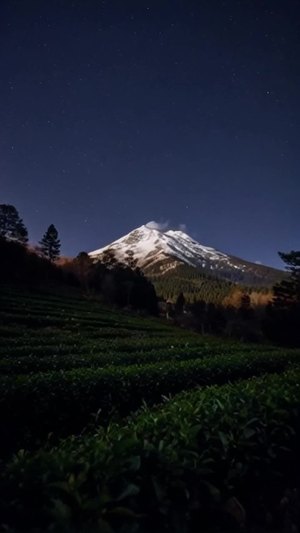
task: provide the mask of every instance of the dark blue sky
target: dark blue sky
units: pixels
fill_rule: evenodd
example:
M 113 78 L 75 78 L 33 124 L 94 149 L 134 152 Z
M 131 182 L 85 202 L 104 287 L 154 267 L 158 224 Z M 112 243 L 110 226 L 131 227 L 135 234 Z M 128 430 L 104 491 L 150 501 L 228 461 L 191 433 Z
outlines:
M 63 254 L 71 255 L 99 248 L 149 220 L 169 221 L 172 226 L 186 224 L 188 232 L 202 243 L 250 260 L 281 266 L 277 250 L 299 249 L 300 195 L 300 6 L 298 0 L 203 0 L 110 0 L 68 0 L 30 1 L 1 0 L 0 12 L 0 203 L 13 203 L 29 229 L 31 241 L 37 242 L 51 222 L 55 224 L 61 237 Z

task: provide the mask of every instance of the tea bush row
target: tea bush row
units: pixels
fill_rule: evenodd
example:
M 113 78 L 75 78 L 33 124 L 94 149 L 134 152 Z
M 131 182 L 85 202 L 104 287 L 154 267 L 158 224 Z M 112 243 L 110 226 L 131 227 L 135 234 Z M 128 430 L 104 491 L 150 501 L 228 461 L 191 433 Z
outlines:
M 300 364 L 299 352 L 290 353 L 276 352 L 272 354 L 237 354 L 187 361 L 170 361 L 144 365 L 120 366 L 96 369 L 90 368 L 82 368 L 69 371 L 60 371 L 22 376 L 6 376 L 0 378 L 0 420 L 1 444 L 4 448 L 4 452 L 12 447 L 35 444 L 52 432 L 57 437 L 79 432 L 92 421 L 92 415 L 98 412 L 98 422 L 106 424 L 112 415 L 124 416 L 138 408 L 144 401 L 150 404 L 161 402 L 163 395 L 175 394 L 183 390 L 215 384 L 219 384 L 259 375 L 268 372 L 282 372 L 292 364 Z
M 13 355 L 9 354 L 10 350 L 6 350 L 7 356 L 0 358 L 0 375 L 10 375 L 33 374 L 43 372 L 48 372 L 62 370 L 69 370 L 77 368 L 102 368 L 112 366 L 126 366 L 139 364 L 140 365 L 166 361 L 172 362 L 198 360 L 206 358 L 211 358 L 219 356 L 231 355 L 238 351 L 227 350 L 223 348 L 218 350 L 213 348 L 205 347 L 194 347 L 175 345 L 166 347 L 152 348 L 141 345 L 139 349 L 132 349 L 128 351 L 122 351 L 121 349 L 114 351 L 112 346 L 108 345 L 106 349 L 102 344 L 100 352 L 95 345 L 90 345 L 90 351 L 87 353 L 87 346 L 83 345 L 72 345 L 66 346 L 62 345 L 54 347 L 53 346 L 32 348 L 24 347 L 24 349 L 12 351 Z M 252 353 L 255 358 L 257 351 L 252 348 L 252 352 L 240 348 L 238 353 L 241 355 Z M 277 354 L 281 356 L 283 351 L 277 350 L 266 352 L 272 357 Z M 285 355 L 291 354 L 293 358 L 297 352 L 291 350 L 285 350 Z M 299 360 L 300 362 L 300 350 L 299 353 Z
M 144 408 L 143 412 L 122 424 L 111 423 L 107 429 L 100 428 L 96 434 L 70 438 L 54 448 L 41 450 L 34 454 L 19 452 L 3 471 L 0 483 L 0 507 L 3 524 L 7 530 L 20 531 L 63 531 L 156 532 L 225 531 L 240 530 L 251 515 L 258 519 L 261 508 L 270 515 L 273 503 L 283 494 L 284 489 L 299 481 L 300 459 L 300 369 L 249 381 L 180 394 L 159 409 Z M 239 513 L 229 512 L 233 501 Z M 238 494 L 239 502 L 232 500 Z
M 134 350 L 130 352 L 115 352 L 105 351 L 97 354 L 92 351 L 88 354 L 84 351 L 84 347 L 79 347 L 76 351 L 69 347 L 57 348 L 55 355 L 41 357 L 33 355 L 25 356 L 21 358 L 16 358 L 8 357 L 0 359 L 0 374 L 7 375 L 31 374 L 56 370 L 70 370 L 74 368 L 101 368 L 109 366 L 124 366 L 136 364 L 149 364 L 161 361 L 173 361 L 199 359 L 206 357 L 213 357 L 214 353 L 210 355 L 198 348 L 187 350 L 187 348 L 172 348 L 156 350 Z

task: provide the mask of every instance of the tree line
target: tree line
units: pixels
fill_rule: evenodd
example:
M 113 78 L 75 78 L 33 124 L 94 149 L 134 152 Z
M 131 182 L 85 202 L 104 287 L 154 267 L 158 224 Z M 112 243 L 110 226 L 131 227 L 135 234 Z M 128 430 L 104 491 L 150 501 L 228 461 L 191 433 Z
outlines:
M 0 204 L 0 237 L 26 246 L 28 243 L 28 231 L 15 206 L 7 204 Z M 50 261 L 54 261 L 59 258 L 61 244 L 59 239 L 57 230 L 53 224 L 51 223 L 42 237 L 36 250 L 41 256 L 50 260 Z
M 252 300 L 253 294 L 245 288 L 236 287 L 234 291 L 221 302 L 217 303 L 205 299 L 187 300 L 182 291 L 174 302 L 167 301 L 165 310 L 167 317 L 179 325 L 194 329 L 204 334 L 212 334 L 235 338 L 244 341 L 257 341 L 261 342 L 270 341 L 275 344 L 292 347 L 300 347 L 300 251 L 292 251 L 288 253 L 279 252 L 280 257 L 284 261 L 288 275 L 281 281 L 275 284 L 271 294 L 267 295 L 255 293 L 257 300 Z M 268 300 L 263 300 L 266 295 Z
M 143 273 L 138 267 L 131 251 L 128 251 L 125 262 L 119 263 L 112 249 L 108 249 L 102 255 L 101 260 L 93 261 L 86 252 L 80 252 L 75 259 L 68 263 L 65 268 L 74 274 L 79 281 L 84 292 L 87 295 L 94 293 L 101 293 L 104 301 L 111 305 L 115 305 L 136 310 L 142 310 L 154 315 L 158 315 L 158 301 L 155 289 L 151 281 L 146 278 Z
M 51 224 L 41 239 L 34 253 L 28 249 L 28 232 L 16 208 L 12 205 L 2 204 L 0 208 L 0 250 L 2 257 L 0 264 L 0 275 L 1 281 L 61 282 L 79 286 L 86 295 L 94 293 L 101 295 L 105 302 L 118 306 L 144 310 L 153 314 L 158 314 L 158 300 L 154 286 L 138 267 L 132 251 L 128 250 L 125 262 L 119 263 L 112 249 L 108 249 L 104 252 L 100 261 L 94 262 L 86 252 L 80 252 L 75 259 L 68 262 L 62 267 L 57 266 L 56 261 L 59 257 L 61 244 L 55 226 Z M 286 267 L 288 276 L 274 285 L 271 296 L 257 293 L 257 303 L 253 306 L 253 295 L 248 290 L 226 282 L 207 280 L 213 283 L 212 294 L 209 294 L 209 283 L 202 277 L 197 283 L 205 288 L 202 293 L 204 297 L 199 299 L 195 294 L 191 295 L 189 285 L 187 294 L 175 292 L 178 287 L 179 279 L 173 280 L 169 286 L 166 279 L 165 295 L 170 290 L 174 304 L 166 299 L 160 304 L 163 314 L 177 323 L 197 330 L 205 334 L 218 334 L 248 340 L 260 341 L 266 339 L 274 343 L 287 346 L 300 346 L 300 251 L 292 251 L 288 253 L 278 252 Z M 222 304 L 217 301 L 220 293 L 223 297 Z
M 16 208 L 11 205 L 1 204 L 0 209 L 0 252 L 3 259 L 0 263 L 0 280 L 4 281 L 34 284 L 53 284 L 61 283 L 76 286 L 80 286 L 85 296 L 100 295 L 107 304 L 144 311 L 154 315 L 158 314 L 157 297 L 154 287 L 137 266 L 133 255 L 129 250 L 125 263 L 119 263 L 111 250 L 104 253 L 101 261 L 94 262 L 86 252 L 80 252 L 75 259 L 65 261 L 60 265 L 56 264 L 60 254 L 61 245 L 55 225 L 51 224 L 36 247 L 29 249 L 28 244 L 28 232 Z

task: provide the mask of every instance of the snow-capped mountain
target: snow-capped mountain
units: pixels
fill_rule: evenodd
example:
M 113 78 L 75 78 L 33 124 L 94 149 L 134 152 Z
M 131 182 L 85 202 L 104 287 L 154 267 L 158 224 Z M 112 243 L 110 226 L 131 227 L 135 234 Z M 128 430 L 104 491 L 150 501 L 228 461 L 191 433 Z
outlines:
M 181 230 L 159 229 L 155 222 L 149 222 L 108 245 L 104 247 L 89 253 L 91 258 L 101 260 L 103 253 L 109 250 L 114 252 L 116 259 L 120 262 L 126 262 L 128 258 L 128 253 L 132 254 L 139 267 L 147 274 L 163 275 L 183 264 L 203 270 L 212 275 L 225 279 L 248 283 L 250 278 L 265 278 L 271 270 L 278 278 L 279 270 L 241 260 L 210 247 L 204 246 Z

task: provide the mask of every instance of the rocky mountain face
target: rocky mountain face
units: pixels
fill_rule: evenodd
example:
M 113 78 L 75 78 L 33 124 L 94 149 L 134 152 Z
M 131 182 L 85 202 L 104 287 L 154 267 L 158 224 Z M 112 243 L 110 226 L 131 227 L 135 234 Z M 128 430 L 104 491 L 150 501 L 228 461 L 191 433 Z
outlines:
M 131 231 L 126 235 L 106 246 L 97 250 L 90 252 L 89 256 L 95 260 L 101 260 L 108 250 L 114 253 L 116 260 L 126 263 L 130 254 L 135 259 L 137 264 L 145 274 L 151 277 L 166 276 L 184 265 L 191 267 L 190 272 L 195 269 L 203 274 L 240 284 L 256 286 L 270 286 L 282 278 L 283 273 L 279 270 L 240 259 L 199 243 L 183 231 L 177 230 L 165 230 L 157 229 L 156 224 L 151 222 Z

